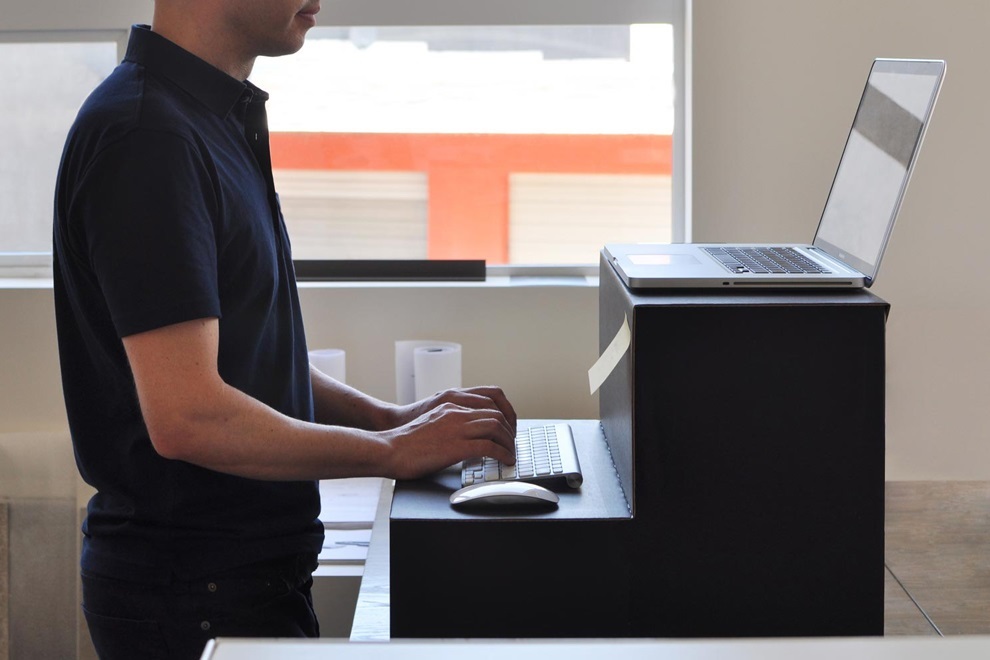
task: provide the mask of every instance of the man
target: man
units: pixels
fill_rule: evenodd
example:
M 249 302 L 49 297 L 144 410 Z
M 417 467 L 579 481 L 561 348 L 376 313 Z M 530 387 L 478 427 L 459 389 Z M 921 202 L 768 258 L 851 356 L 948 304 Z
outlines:
M 318 636 L 308 587 L 322 541 L 317 479 L 369 475 L 403 479 L 421 476 L 468 458 L 486 455 L 511 463 L 516 416 L 501 390 L 492 386 L 449 391 L 405 407 L 384 403 L 339 383 L 309 367 L 288 242 L 272 180 L 264 92 L 246 82 L 256 58 L 297 52 L 319 9 L 318 0 L 156 0 L 152 27 L 135 26 L 124 61 L 84 104 L 66 142 L 56 191 L 54 229 L 56 312 L 65 399 L 79 472 L 96 489 L 83 530 L 83 606 L 94 643 L 103 658 L 197 658 L 207 639 L 216 636 Z

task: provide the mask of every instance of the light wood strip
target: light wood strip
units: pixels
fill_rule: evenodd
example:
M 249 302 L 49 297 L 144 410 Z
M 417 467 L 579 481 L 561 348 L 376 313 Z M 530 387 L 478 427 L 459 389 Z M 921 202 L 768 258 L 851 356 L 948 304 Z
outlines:
M 888 482 L 886 490 L 886 559 L 888 567 L 899 579 L 907 591 L 945 635 L 990 633 L 990 482 L 956 482 Z
M 938 636 L 938 632 L 889 569 L 885 569 L 884 619 L 884 636 L 906 635 L 919 636 Z
M 0 502 L 0 660 L 9 660 L 9 651 L 10 647 L 9 636 L 9 547 L 8 502 Z

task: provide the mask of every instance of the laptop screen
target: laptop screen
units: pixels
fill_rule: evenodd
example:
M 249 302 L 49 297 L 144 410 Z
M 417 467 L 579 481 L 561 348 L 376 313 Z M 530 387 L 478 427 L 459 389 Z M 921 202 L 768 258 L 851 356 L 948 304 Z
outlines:
M 945 65 L 942 61 L 896 60 L 879 59 L 874 63 L 825 206 L 814 244 L 864 273 L 871 281 L 875 275 L 905 191 L 943 76 Z

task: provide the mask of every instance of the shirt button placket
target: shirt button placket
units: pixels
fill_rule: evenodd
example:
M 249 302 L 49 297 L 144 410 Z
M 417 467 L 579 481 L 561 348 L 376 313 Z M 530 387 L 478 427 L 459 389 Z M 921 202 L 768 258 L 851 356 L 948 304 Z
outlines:
M 214 582 L 208 582 L 206 586 L 209 593 L 216 593 L 218 590 L 218 585 Z M 200 623 L 200 627 L 202 631 L 209 631 L 211 627 L 211 623 L 207 620 L 205 620 Z

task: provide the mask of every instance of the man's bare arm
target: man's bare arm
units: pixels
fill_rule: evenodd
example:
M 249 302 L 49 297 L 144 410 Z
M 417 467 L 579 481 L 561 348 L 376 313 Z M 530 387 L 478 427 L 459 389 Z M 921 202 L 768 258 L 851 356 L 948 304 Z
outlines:
M 145 422 L 155 449 L 166 458 L 181 460 L 217 471 L 256 479 L 289 480 L 368 476 L 413 478 L 434 472 L 466 458 L 488 455 L 511 463 L 515 418 L 510 423 L 498 408 L 464 406 L 448 401 L 430 409 L 406 407 L 390 418 L 400 424 L 388 429 L 358 428 L 353 425 L 324 425 L 299 421 L 282 414 L 223 382 L 217 370 L 219 324 L 216 319 L 199 319 L 126 337 L 123 341 L 134 377 Z M 341 407 L 352 406 L 353 419 L 367 419 L 374 402 L 359 396 Z

